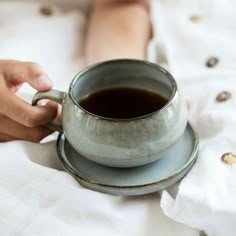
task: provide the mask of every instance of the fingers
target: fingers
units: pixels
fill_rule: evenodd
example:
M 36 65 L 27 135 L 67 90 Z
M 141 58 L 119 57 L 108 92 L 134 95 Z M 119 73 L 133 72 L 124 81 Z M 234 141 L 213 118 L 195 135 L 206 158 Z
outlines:
M 16 95 L 12 93 L 5 93 L 4 96 L 0 96 L 0 113 L 17 122 L 27 127 L 35 127 L 46 124 L 47 123 L 55 118 L 57 114 L 57 106 L 55 103 L 49 102 L 44 106 L 32 106 L 19 98 Z
M 2 114 L 26 127 L 36 127 L 45 124 L 54 119 L 57 113 L 57 106 L 48 105 L 43 107 L 39 107 L 37 106 L 33 107 L 29 104 L 17 97 L 9 88 L 17 86 L 23 82 L 27 82 L 37 90 L 43 90 L 51 88 L 52 84 L 42 69 L 38 64 L 29 62 L 9 61 L 0 61 L 0 71 L 1 75 L 0 82 L 0 114 Z
M 46 106 L 32 106 L 15 95 L 14 93 L 22 83 L 26 82 L 38 91 L 42 91 L 49 90 L 52 86 L 52 82 L 50 81 L 40 65 L 31 62 L 9 61 L 5 60 L 5 61 L 0 60 L 0 142 L 21 139 L 36 142 L 38 142 L 46 136 L 53 132 L 43 126 L 55 118 L 57 114 L 57 109 L 58 105 L 52 102 L 48 102 Z
M 0 133 L 0 142 L 6 142 L 10 141 L 17 140 L 17 138 L 12 136 Z
M 14 140 L 20 139 L 35 142 L 39 142 L 45 137 L 52 133 L 53 131 L 46 128 L 42 126 L 31 128 L 24 126 L 16 122 L 15 122 L 7 117 L 2 115 L 0 115 L 0 131 L 1 129 L 0 138 L 0 142 L 4 142 Z
M 31 62 L 26 62 L 14 61 L 8 60 L 10 61 L 1 61 L 0 64 L 0 71 L 3 75 L 6 80 L 9 87 L 14 86 L 16 86 L 24 82 L 26 82 L 34 88 L 39 91 L 43 91 L 51 89 L 51 88 L 53 84 L 39 64 Z

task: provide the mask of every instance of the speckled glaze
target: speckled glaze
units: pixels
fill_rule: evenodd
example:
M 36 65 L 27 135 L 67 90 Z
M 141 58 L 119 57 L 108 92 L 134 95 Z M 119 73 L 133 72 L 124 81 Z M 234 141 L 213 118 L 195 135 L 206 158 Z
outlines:
M 46 97 L 50 99 L 50 92 L 52 99 L 62 103 L 62 129 L 67 139 L 76 151 L 90 160 L 107 166 L 118 167 L 131 167 L 143 165 L 157 160 L 162 157 L 162 153 L 176 143 L 185 130 L 187 122 L 187 108 L 183 97 L 179 90 L 173 77 L 164 69 L 154 64 L 148 62 L 136 60 L 114 60 L 97 64 L 86 69 L 81 72 L 75 77 L 70 86 L 68 94 L 56 91 L 49 91 Z M 113 119 L 102 117 L 92 114 L 80 107 L 78 101 L 92 93 L 103 89 L 116 87 L 128 87 L 143 88 L 160 94 L 168 99 L 168 103 L 159 110 L 146 116 L 129 119 Z M 44 98 L 45 94 L 41 92 L 34 97 L 34 103 L 40 99 Z
M 163 153 L 161 159 L 152 163 L 138 167 L 130 168 L 112 168 L 100 165 L 85 158 L 75 151 L 66 139 L 63 133 L 59 134 L 57 144 L 57 151 L 60 159 L 65 170 L 75 178 L 82 185 L 90 189 L 101 192 L 117 195 L 140 195 L 150 193 L 164 189 L 179 181 L 184 176 L 185 176 L 192 167 L 197 159 L 199 142 L 198 141 L 198 136 L 190 124 L 188 124 L 183 135 L 179 139 L 176 144 Z

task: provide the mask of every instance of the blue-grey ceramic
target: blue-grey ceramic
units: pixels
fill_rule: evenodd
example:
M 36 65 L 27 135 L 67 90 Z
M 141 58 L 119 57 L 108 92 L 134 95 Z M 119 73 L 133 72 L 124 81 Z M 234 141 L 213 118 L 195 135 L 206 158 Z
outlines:
M 177 86 L 176 82 L 173 78 L 166 70 L 155 64 L 138 60 L 114 60 L 97 64 L 85 69 L 75 76 L 71 84 L 68 93 L 53 90 L 46 92 L 38 92 L 33 99 L 33 104 L 36 104 L 38 100 L 45 98 L 53 100 L 62 103 L 62 126 L 56 126 L 57 130 L 63 131 L 68 141 L 78 153 L 93 161 L 107 166 L 118 167 L 131 167 L 143 165 L 157 160 L 161 157 L 163 157 L 162 153 L 176 143 L 184 131 L 187 123 L 187 110 L 185 101 Z M 80 106 L 78 101 L 97 91 L 109 88 L 122 88 L 120 87 L 137 88 L 142 88 L 153 92 L 158 93 L 168 99 L 167 104 L 160 109 L 150 114 L 141 117 L 137 117 L 129 119 L 113 119 L 96 115 L 91 113 Z
M 164 189 L 179 181 L 192 167 L 196 160 L 198 152 L 198 137 L 190 125 L 188 125 L 184 133 L 177 143 L 167 151 L 163 153 L 163 158 L 153 163 L 138 167 L 128 168 L 115 168 L 102 166 L 85 158 L 76 152 L 65 138 L 65 134 L 61 133 L 58 138 L 57 147 L 58 154 L 65 170 L 77 179 L 81 185 L 93 190 L 116 195 L 138 195 L 150 193 Z

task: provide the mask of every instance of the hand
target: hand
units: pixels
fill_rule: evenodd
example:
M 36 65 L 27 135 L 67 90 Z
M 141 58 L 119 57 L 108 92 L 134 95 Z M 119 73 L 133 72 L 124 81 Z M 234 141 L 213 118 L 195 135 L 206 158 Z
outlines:
M 57 114 L 57 107 L 54 103 L 48 102 L 46 106 L 32 106 L 15 95 L 15 93 L 25 81 L 34 88 L 39 91 L 45 91 L 51 89 L 52 83 L 42 69 L 40 65 L 30 62 L 25 62 L 4 60 L 0 60 L 0 142 L 22 139 L 34 142 L 38 142 L 46 136 L 53 132 L 42 125 L 44 125 L 55 118 Z

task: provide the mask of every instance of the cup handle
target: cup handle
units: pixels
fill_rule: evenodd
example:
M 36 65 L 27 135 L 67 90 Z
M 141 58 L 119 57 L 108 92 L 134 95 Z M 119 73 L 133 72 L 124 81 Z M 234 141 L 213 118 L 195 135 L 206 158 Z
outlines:
M 38 101 L 42 99 L 48 99 L 56 102 L 62 104 L 63 101 L 67 93 L 56 90 L 53 89 L 45 92 L 37 92 L 34 96 L 32 101 L 32 105 L 34 106 L 37 105 Z M 45 125 L 46 127 L 55 131 L 63 132 L 61 131 L 63 131 L 61 119 L 60 121 L 56 121 L 54 120 Z

